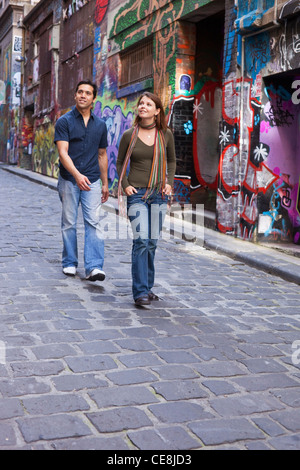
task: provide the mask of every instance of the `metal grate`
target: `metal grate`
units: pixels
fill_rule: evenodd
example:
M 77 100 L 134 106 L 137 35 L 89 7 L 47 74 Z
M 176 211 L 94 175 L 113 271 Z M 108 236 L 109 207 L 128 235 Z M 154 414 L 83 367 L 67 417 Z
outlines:
M 120 57 L 121 63 L 121 73 L 119 87 L 124 87 L 148 78 L 151 78 L 153 75 L 153 43 L 152 39 L 124 53 L 121 53 Z

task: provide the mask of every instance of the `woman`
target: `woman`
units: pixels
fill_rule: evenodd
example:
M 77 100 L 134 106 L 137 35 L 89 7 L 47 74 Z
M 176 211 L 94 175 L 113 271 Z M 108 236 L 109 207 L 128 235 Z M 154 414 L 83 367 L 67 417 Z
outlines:
M 157 96 L 149 92 L 144 92 L 137 102 L 137 114 L 133 128 L 125 131 L 120 142 L 117 163 L 117 169 L 119 176 L 119 201 L 122 197 L 122 188 L 127 196 L 127 211 L 131 224 L 133 232 L 132 261 L 132 288 L 135 304 L 139 306 L 149 305 L 151 300 L 160 300 L 152 291 L 155 271 L 154 266 L 154 260 L 157 243 L 166 211 L 168 199 L 172 193 L 176 162 L 173 134 L 167 127 L 165 115 L 161 101 Z M 130 161 L 129 172 L 127 177 L 126 171 Z

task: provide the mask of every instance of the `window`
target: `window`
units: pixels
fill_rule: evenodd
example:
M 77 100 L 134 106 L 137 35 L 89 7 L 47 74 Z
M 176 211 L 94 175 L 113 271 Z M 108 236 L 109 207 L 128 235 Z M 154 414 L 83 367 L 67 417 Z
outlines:
M 42 24 L 40 24 L 33 34 L 33 43 L 32 48 L 33 60 L 32 81 L 33 85 L 39 85 L 39 100 L 36 111 L 39 112 L 48 109 L 51 105 L 51 80 L 52 58 L 52 53 L 49 49 L 49 31 L 53 22 L 51 14 Z
M 61 98 L 60 106 L 64 109 L 74 105 L 74 95 L 76 86 L 79 81 L 83 79 L 92 79 L 93 75 L 94 45 L 94 30 L 90 19 L 94 16 L 95 2 L 82 2 L 82 7 L 74 9 L 72 14 L 74 1 L 68 0 L 66 7 L 68 13 L 62 25 L 62 44 L 61 59 L 62 83 L 65 84 Z
M 153 42 L 152 38 L 145 42 L 120 54 L 121 66 L 120 82 L 119 84 L 120 88 L 125 87 L 130 85 L 153 77 Z

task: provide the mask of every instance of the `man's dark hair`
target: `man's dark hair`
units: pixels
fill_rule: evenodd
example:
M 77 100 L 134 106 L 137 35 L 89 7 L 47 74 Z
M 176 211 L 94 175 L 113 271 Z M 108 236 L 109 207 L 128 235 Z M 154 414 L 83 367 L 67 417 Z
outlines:
M 75 93 L 77 92 L 80 85 L 90 85 L 93 89 L 93 97 L 96 98 L 98 89 L 96 84 L 92 82 L 88 79 L 84 80 L 82 80 L 77 84 L 76 88 Z

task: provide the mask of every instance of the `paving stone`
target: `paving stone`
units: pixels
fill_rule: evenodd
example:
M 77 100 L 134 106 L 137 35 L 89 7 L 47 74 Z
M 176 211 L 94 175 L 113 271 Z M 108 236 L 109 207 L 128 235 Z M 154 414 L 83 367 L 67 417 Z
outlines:
M 78 333 L 76 332 L 71 331 L 57 332 L 52 332 L 52 331 L 48 333 L 38 333 L 38 335 L 41 339 L 42 342 L 46 344 L 55 343 L 76 343 L 81 341 L 81 339 Z
M 214 416 L 210 413 L 206 412 L 201 406 L 195 403 L 185 402 L 178 401 L 180 402 L 172 402 L 153 405 L 149 405 L 149 410 L 161 421 L 165 423 L 180 423 L 202 419 L 208 419 Z
M 214 348 L 210 347 L 199 347 L 193 349 L 193 353 L 199 356 L 202 360 L 207 361 L 208 361 L 212 359 L 224 360 L 225 358 L 223 352 Z
M 213 360 L 206 363 L 201 363 L 196 365 L 195 368 L 201 376 L 208 377 L 231 377 L 239 375 L 245 375 L 246 373 L 240 366 L 236 364 L 232 361 L 231 362 L 225 361 L 213 361 Z
M 27 413 L 32 414 L 39 415 L 43 414 L 46 415 L 65 412 L 80 411 L 89 410 L 90 407 L 84 398 L 79 396 L 65 394 L 61 395 L 48 395 L 46 396 L 37 397 L 31 398 L 23 398 L 23 404 L 25 409 Z
M 72 357 L 65 358 L 69 368 L 75 373 L 79 373 L 91 371 L 95 371 L 108 370 L 112 369 L 117 368 L 117 366 L 113 359 L 108 356 L 104 355 L 94 355 L 96 356 Z
M 193 381 L 189 380 L 190 381 L 179 381 L 161 382 L 152 384 L 152 386 L 158 394 L 162 395 L 167 401 L 178 400 L 196 398 L 204 398 L 208 396 L 207 392 L 205 391 L 200 382 Z
M 121 387 L 111 387 L 104 389 L 89 392 L 89 396 L 95 401 L 99 409 L 115 406 L 136 405 L 134 406 L 145 404 L 154 403 L 159 402 L 154 393 L 153 393 L 145 387 L 137 386 L 123 386 Z
M 283 408 L 282 404 L 277 400 L 272 397 L 259 394 L 260 395 L 244 396 L 246 395 L 232 397 L 218 398 L 210 400 L 210 404 L 217 413 L 222 416 L 229 416 L 250 415 L 254 413 L 264 412 L 268 411 L 279 410 Z
M 120 340 L 115 340 L 115 343 L 121 348 L 126 350 L 137 351 L 151 351 L 156 350 L 156 347 L 147 340 L 143 339 L 122 339 Z
M 188 425 L 188 426 L 201 440 L 207 446 L 236 442 L 243 440 L 256 439 L 263 439 L 265 434 L 245 418 L 239 418 L 237 419 L 216 419 L 194 422 Z
M 142 430 L 129 432 L 128 436 L 136 447 L 141 450 L 181 450 L 198 449 L 202 447 L 200 441 L 191 437 L 185 430 L 178 426 L 167 428 L 157 428 L 154 430 Z
M 282 402 L 294 408 L 299 408 L 300 406 L 300 388 L 295 387 L 291 390 L 284 389 L 282 390 L 273 390 L 271 393 L 278 398 Z
M 38 359 L 58 359 L 67 356 L 77 355 L 77 353 L 73 347 L 68 344 L 51 344 L 53 345 L 41 346 L 40 346 L 32 348 L 32 351 L 37 358 Z
M 250 392 L 255 391 L 261 391 L 276 388 L 284 388 L 295 387 L 299 386 L 299 382 L 285 374 L 280 374 L 275 373 L 271 374 L 261 374 L 248 376 L 244 377 L 234 378 L 234 382 L 243 387 L 245 390 Z
M 91 328 L 91 324 L 87 321 L 86 320 L 68 319 L 63 319 L 65 320 L 54 321 L 53 323 L 56 329 L 59 330 L 85 330 Z M 63 309 L 63 306 L 61 306 L 57 305 L 57 309 Z
M 123 338 L 124 336 L 122 332 L 117 329 L 100 329 L 102 330 L 82 331 L 81 330 L 80 334 L 86 341 L 107 340 L 112 339 Z
M 157 367 L 153 367 L 151 368 L 154 372 L 158 374 L 160 378 L 165 380 L 180 379 L 190 379 L 194 378 L 199 377 L 199 374 L 196 372 L 190 367 L 188 367 L 184 365 L 164 365 Z
M 78 374 L 74 375 L 64 375 L 52 378 L 52 382 L 54 383 L 56 390 L 61 391 L 66 391 L 64 392 L 70 391 L 81 390 L 86 388 L 88 389 L 92 389 L 100 387 L 106 387 L 109 385 L 106 381 L 96 377 L 95 374 Z
M 199 342 L 192 337 L 184 336 L 175 337 L 177 336 L 173 337 L 165 337 L 157 338 L 153 339 L 154 344 L 164 349 L 188 349 L 193 348 L 199 346 Z
M 275 437 L 284 434 L 285 432 L 284 428 L 283 428 L 279 425 L 268 417 L 253 417 L 252 419 L 255 424 L 263 431 L 267 434 L 272 437 Z
M 270 446 L 263 442 L 259 441 L 254 441 L 252 442 L 250 441 L 245 443 L 245 446 L 247 450 L 258 451 L 264 451 L 273 449 Z
M 73 439 L 63 439 L 59 441 L 52 441 L 51 447 L 56 450 L 106 450 L 104 451 L 112 450 L 116 451 L 129 450 L 130 448 L 122 438 L 114 436 L 116 437 L 90 437 L 84 438 L 84 437 Z
M 18 419 L 17 422 L 21 432 L 26 442 L 28 443 L 41 440 L 46 440 L 59 439 L 71 437 L 86 436 L 91 434 L 90 428 L 80 419 L 78 417 L 67 414 L 59 414 L 61 415 L 56 415 Z
M 157 381 L 157 377 L 149 371 L 142 369 L 134 369 L 128 370 L 108 373 L 106 374 L 107 378 L 111 380 L 114 384 L 119 385 L 125 385 L 142 383 L 149 382 Z
M 2 447 L 11 446 L 16 444 L 16 438 L 15 433 L 13 427 L 9 424 L 4 423 L 0 423 L 0 446 Z
M 212 392 L 216 395 L 226 395 L 236 393 L 238 390 L 234 385 L 224 380 L 206 380 L 202 382 L 205 387 L 206 387 Z
M 34 378 L 30 378 L 12 379 L 7 379 L 1 380 L 0 385 L 0 391 L 4 397 L 14 397 L 31 394 L 41 394 L 50 392 L 51 388 L 48 384 L 41 382 Z
M 151 338 L 157 336 L 157 334 L 153 328 L 147 327 L 140 327 L 138 328 L 127 328 L 122 330 L 122 333 L 126 336 L 140 338 Z
M 161 364 L 161 360 L 159 360 L 157 356 L 154 354 L 146 352 L 141 352 L 134 354 L 130 354 L 118 355 L 118 360 L 127 367 L 129 368 L 147 366 L 152 366 L 159 365 Z
M 100 433 L 121 431 L 129 429 L 135 429 L 140 428 L 144 426 L 150 426 L 153 424 L 147 416 L 143 410 L 129 406 L 125 408 L 118 408 L 101 412 L 91 413 L 87 413 L 86 417 L 87 416 Z
M 270 345 L 266 345 L 254 344 L 256 345 L 248 344 L 243 344 L 239 346 L 239 350 L 240 349 L 248 355 L 254 358 L 263 357 L 269 357 L 282 356 L 282 352 L 276 347 Z
M 297 435 L 292 435 L 277 437 L 272 439 L 271 438 L 269 442 L 272 447 L 277 450 L 286 450 L 284 451 L 291 450 L 300 450 L 300 438 L 299 434 L 295 434 Z
M 0 420 L 3 420 L 8 419 L 13 417 L 22 416 L 24 415 L 24 409 L 21 404 L 20 400 L 11 398 L 13 399 L 0 399 Z
M 177 364 L 196 363 L 200 361 L 197 357 L 186 351 L 159 351 L 157 352 L 158 356 L 166 362 L 169 363 Z
M 277 412 L 271 413 L 270 415 L 272 419 L 273 419 L 286 428 L 291 431 L 295 432 L 299 432 L 300 430 L 300 409 L 296 410 L 288 410 Z
M 12 367 L 15 376 L 21 376 L 25 377 L 36 376 L 42 376 L 55 375 L 63 371 L 65 367 L 61 361 L 39 361 L 38 363 L 34 362 L 12 363 L 11 367 Z
M 272 359 L 268 358 L 260 358 L 258 359 L 249 359 L 240 361 L 248 368 L 248 370 L 252 373 L 271 373 L 276 372 L 274 373 L 284 372 L 288 370 L 281 364 Z
M 94 341 L 92 342 L 88 342 L 82 343 L 78 346 L 83 352 L 84 354 L 91 355 L 106 354 L 113 353 L 111 354 L 120 352 L 120 349 L 116 347 L 114 343 L 110 341 Z

